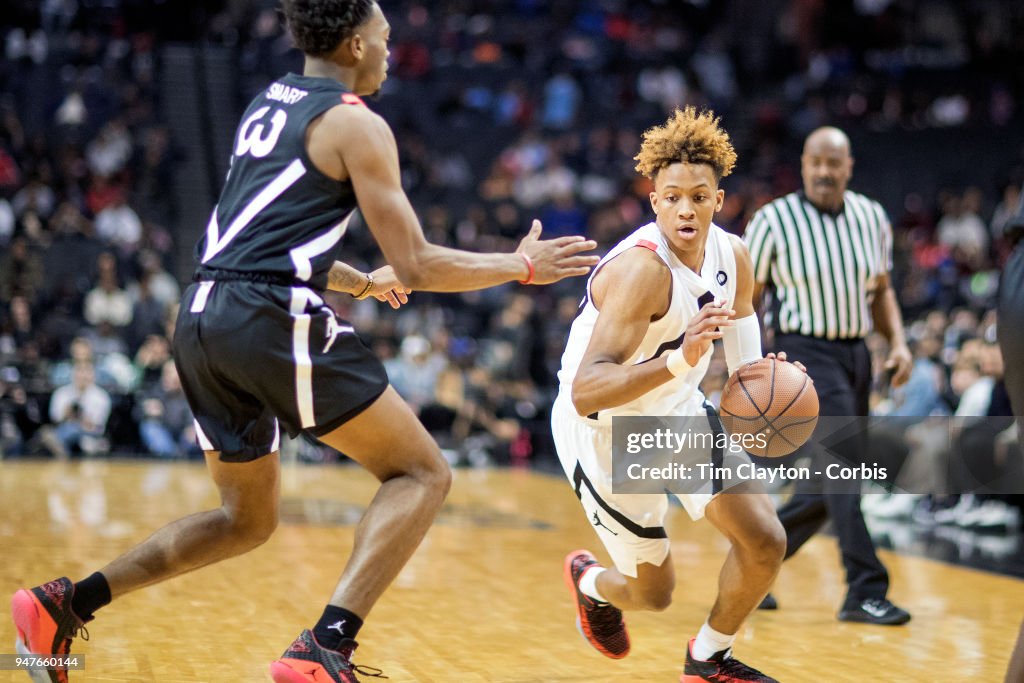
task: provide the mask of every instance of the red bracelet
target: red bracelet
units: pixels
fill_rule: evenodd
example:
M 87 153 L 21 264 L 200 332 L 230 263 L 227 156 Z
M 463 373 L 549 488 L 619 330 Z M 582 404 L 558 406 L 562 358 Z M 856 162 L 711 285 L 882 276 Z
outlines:
M 528 276 L 524 280 L 520 280 L 519 283 L 524 285 L 528 285 L 533 283 L 535 276 L 535 268 L 530 258 L 525 253 L 517 252 L 524 260 L 528 268 Z

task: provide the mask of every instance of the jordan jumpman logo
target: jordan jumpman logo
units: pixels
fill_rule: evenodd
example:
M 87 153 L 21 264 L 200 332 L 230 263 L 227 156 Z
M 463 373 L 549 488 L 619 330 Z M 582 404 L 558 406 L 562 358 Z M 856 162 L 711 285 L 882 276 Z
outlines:
M 605 525 L 603 523 L 600 519 L 596 510 L 593 514 L 593 518 L 592 522 L 595 527 L 602 527 L 608 530 L 612 535 L 617 536 L 617 532 L 616 532 Z

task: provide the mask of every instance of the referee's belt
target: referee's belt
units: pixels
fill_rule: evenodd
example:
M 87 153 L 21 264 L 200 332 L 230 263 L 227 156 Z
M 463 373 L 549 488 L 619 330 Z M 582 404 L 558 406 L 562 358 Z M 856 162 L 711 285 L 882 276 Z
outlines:
M 806 335 L 799 332 L 784 332 L 774 327 L 773 332 L 775 336 L 781 336 L 798 337 L 802 339 L 824 342 L 847 344 L 861 342 L 865 342 L 866 337 L 857 336 L 855 337 L 837 337 L 832 339 L 822 336 Z
M 300 283 L 293 276 L 262 272 L 238 271 L 219 269 L 200 268 L 195 271 L 192 278 L 193 282 L 210 281 L 241 281 L 288 286 L 292 286 Z

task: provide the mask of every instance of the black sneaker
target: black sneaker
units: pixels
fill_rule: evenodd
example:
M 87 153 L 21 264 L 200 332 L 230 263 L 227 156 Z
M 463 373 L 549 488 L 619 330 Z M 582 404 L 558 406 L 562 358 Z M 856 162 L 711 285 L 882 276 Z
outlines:
M 732 657 L 730 648 L 717 652 L 709 659 L 705 661 L 695 659 L 692 654 L 692 649 L 696 639 L 690 639 L 688 646 L 684 671 L 680 679 L 680 683 L 780 683 L 777 679 L 772 678 Z
M 585 571 L 592 566 L 600 566 L 595 557 L 587 550 L 577 550 L 567 556 L 564 563 L 564 578 L 573 595 L 577 612 L 577 628 L 587 641 L 596 649 L 609 658 L 620 659 L 628 655 L 630 650 L 630 642 L 621 611 L 609 603 L 596 601 L 579 590 L 579 581 Z
M 357 675 L 378 678 L 386 678 L 379 669 L 355 665 L 351 661 L 351 656 L 357 646 L 356 640 L 343 639 L 338 650 L 331 650 L 320 646 L 309 629 L 302 632 L 280 658 L 272 663 L 270 669 L 271 677 L 275 683 L 361 683 Z
M 778 610 L 778 604 L 776 599 L 771 593 L 767 593 L 758 606 L 757 609 L 762 610 Z
M 870 598 L 857 605 L 845 607 L 838 613 L 838 619 L 842 621 L 875 624 L 880 625 L 901 625 L 910 621 L 911 615 L 888 600 L 883 598 Z

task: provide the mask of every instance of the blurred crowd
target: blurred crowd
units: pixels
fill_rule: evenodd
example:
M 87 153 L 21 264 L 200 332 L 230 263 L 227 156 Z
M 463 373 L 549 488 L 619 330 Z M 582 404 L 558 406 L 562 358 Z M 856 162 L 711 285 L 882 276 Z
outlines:
M 939 0 L 760 0 L 633 2 L 622 0 L 445 0 L 435 3 L 381 0 L 393 26 L 391 72 L 381 98 L 370 103 L 394 126 L 400 147 L 403 179 L 430 241 L 478 251 L 512 250 L 533 216 L 544 221 L 546 235 L 585 233 L 606 248 L 649 218 L 648 183 L 632 170 L 642 131 L 679 105 L 707 105 L 723 116 L 741 154 L 737 172 L 725 181 L 726 203 L 716 222 L 738 235 L 761 204 L 799 186 L 799 148 L 806 133 L 825 122 L 875 135 L 879 145 L 914 131 L 992 129 L 992 144 L 1019 122 L 1024 86 L 1024 10 L 1013 3 Z M 192 265 L 173 261 L 182 230 L 172 189 L 184 145 L 162 120 L 158 91 L 161 46 L 172 39 L 204 40 L 231 49 L 237 60 L 237 111 L 273 77 L 302 68 L 271 0 L 183 1 L 171 17 L 164 4 L 138 0 L 20 2 L 0 22 L 4 56 L 0 63 L 0 453 L 149 453 L 166 458 L 198 455 L 168 344 L 178 295 Z M 386 362 L 391 380 L 457 463 L 522 463 L 553 458 L 546 420 L 564 340 L 582 294 L 582 280 L 545 288 L 502 287 L 460 295 L 418 294 L 400 311 L 341 295 L 329 299 Z M 1024 156 L 1018 156 L 982 185 L 965 176 L 948 185 L 909 185 L 890 211 L 896 233 L 895 281 L 916 357 L 912 391 L 890 392 L 880 371 L 875 410 L 909 415 L 994 409 L 972 401 L 1000 381 L 992 310 L 1000 268 L 1008 253 L 1003 226 L 1019 205 Z M 380 264 L 380 255 L 366 228 L 354 219 L 346 239 L 346 257 L 361 269 Z M 704 387 L 713 398 L 725 380 L 724 362 L 716 361 Z M 312 459 L 332 457 L 311 444 L 301 452 Z M 872 168 L 858 165 L 852 187 Z
M 996 341 L 997 325 L 995 311 L 990 310 L 979 316 L 969 308 L 956 308 L 949 316 L 937 309 L 910 324 L 907 334 L 915 360 L 909 383 L 887 392 L 877 392 L 872 414 L 880 417 L 872 431 L 872 455 L 890 465 L 892 490 L 900 494 L 866 497 L 865 512 L 878 519 L 911 519 L 923 525 L 947 525 L 973 530 L 1002 530 L 1020 527 L 1024 465 L 1013 412 L 1003 380 L 1003 357 Z M 879 339 L 874 340 L 876 363 L 883 363 Z M 877 377 L 885 377 L 880 367 Z
M 179 455 L 195 449 L 162 439 L 147 423 L 157 419 L 171 435 L 177 421 L 191 424 L 174 403 L 182 400 L 169 351 L 167 326 L 180 293 L 179 279 L 169 269 L 176 210 L 172 200 L 175 162 L 170 131 L 161 123 L 156 98 L 156 41 L 153 32 L 131 30 L 132 3 L 89 6 L 73 2 L 9 3 L 3 15 L 3 57 L 0 61 L 0 454 L 43 452 L 66 458 L 70 453 L 104 453 L 114 446 L 165 455 Z M 146 400 L 158 396 L 160 407 Z

